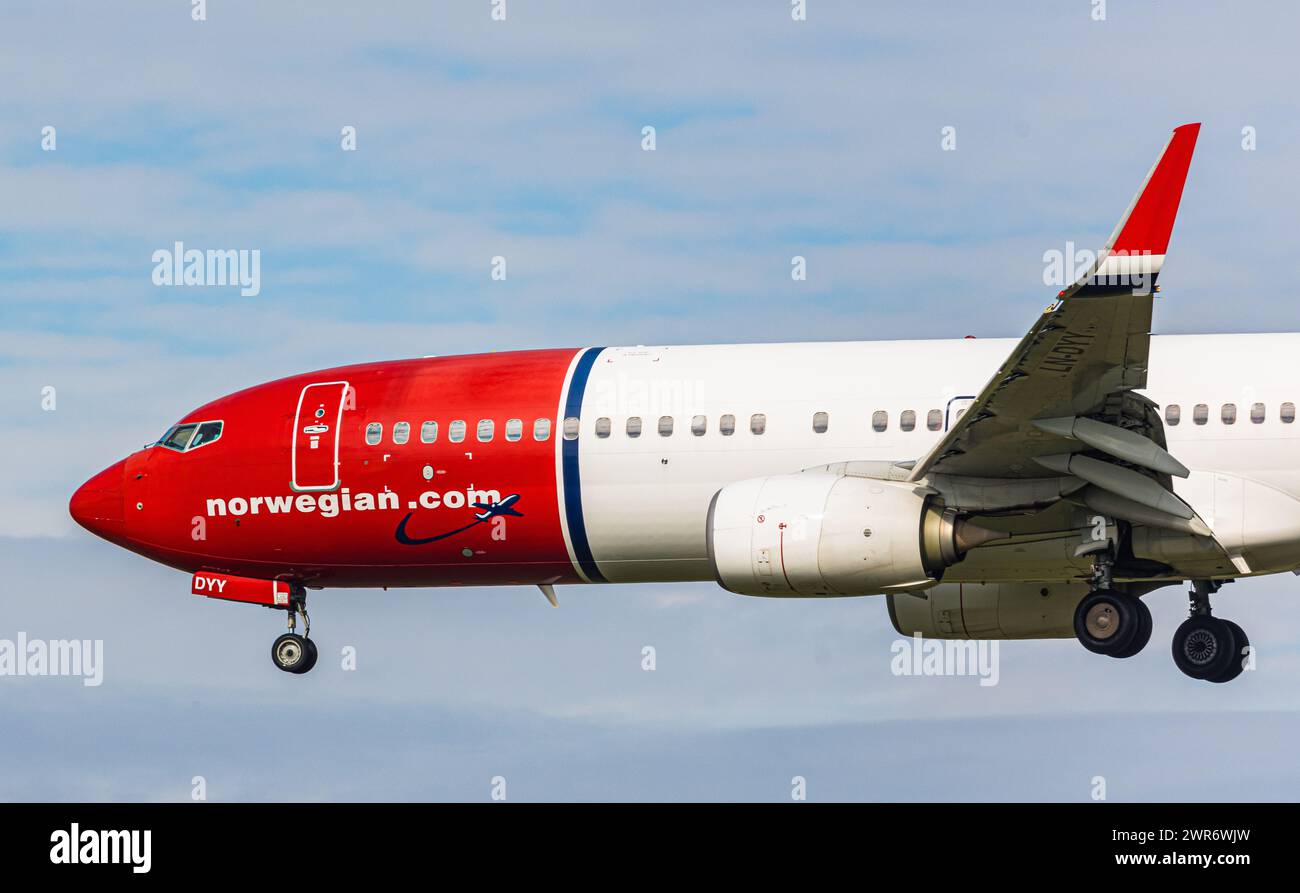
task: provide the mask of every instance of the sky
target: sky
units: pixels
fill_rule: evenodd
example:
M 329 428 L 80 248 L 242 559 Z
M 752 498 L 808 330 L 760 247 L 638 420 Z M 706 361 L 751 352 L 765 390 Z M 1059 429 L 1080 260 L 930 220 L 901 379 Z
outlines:
M 210 2 L 197 22 L 189 0 L 124 4 L 12 2 L 0 19 L 0 465 L 0 637 L 102 639 L 104 680 L 0 677 L 0 800 L 190 800 L 199 775 L 211 800 L 485 800 L 502 777 L 512 800 L 789 800 L 796 775 L 812 800 L 1090 800 L 1102 776 L 1109 800 L 1300 799 L 1300 770 L 1287 743 L 1300 734 L 1298 579 L 1244 580 L 1225 589 L 1215 606 L 1249 630 L 1259 667 L 1226 687 L 1191 682 L 1173 668 L 1167 644 L 1186 604 L 1177 587 L 1151 596 L 1157 630 L 1144 653 L 1125 662 L 1096 658 L 1071 641 L 1002 643 L 1000 684 L 890 673 L 892 630 L 880 598 L 797 602 L 743 599 L 709 583 L 561 589 L 555 611 L 532 589 L 326 591 L 312 595 L 314 635 L 329 646 L 304 678 L 275 672 L 267 655 L 280 615 L 191 597 L 186 576 L 97 541 L 68 518 L 66 502 L 78 483 L 157 436 L 192 406 L 278 376 L 359 361 L 533 347 L 1022 335 L 1056 291 L 1042 281 L 1044 251 L 1101 246 L 1174 126 L 1204 122 L 1155 310 L 1157 333 L 1298 331 L 1294 239 L 1299 197 L 1294 3 L 1106 2 L 1102 21 L 1092 0 L 974 4 L 808 1 L 806 21 L 794 21 L 789 2 L 507 2 L 505 21 L 494 21 L 491 0 L 386 4 Z M 261 289 L 155 286 L 153 253 L 176 244 L 260 251 Z M 807 258 L 807 281 L 791 280 L 793 256 Z M 342 647 L 355 648 L 356 670 L 341 669 Z M 506 258 L 506 280 L 491 278 L 493 257 Z M 653 673 L 641 669 L 646 645 L 658 655 Z

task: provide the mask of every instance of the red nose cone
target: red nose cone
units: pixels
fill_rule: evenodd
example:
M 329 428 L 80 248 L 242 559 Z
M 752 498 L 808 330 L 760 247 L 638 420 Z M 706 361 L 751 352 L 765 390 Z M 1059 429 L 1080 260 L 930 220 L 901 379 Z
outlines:
M 70 514 L 80 525 L 99 536 L 109 538 L 123 533 L 125 461 L 111 466 L 93 477 L 80 487 L 72 496 L 69 506 Z

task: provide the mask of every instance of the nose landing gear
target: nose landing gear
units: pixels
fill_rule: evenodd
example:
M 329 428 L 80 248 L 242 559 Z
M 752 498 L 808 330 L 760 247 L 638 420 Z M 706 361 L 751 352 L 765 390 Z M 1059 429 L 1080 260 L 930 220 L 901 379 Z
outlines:
M 317 646 L 310 638 L 310 619 L 305 606 L 306 595 L 303 587 L 295 585 L 291 591 L 290 603 L 286 610 L 288 628 L 289 632 L 278 637 L 273 644 L 271 653 L 274 664 L 283 671 L 296 674 L 303 674 L 309 671 L 315 666 L 318 656 Z M 296 634 L 297 617 L 300 613 L 304 622 L 304 635 Z
M 1189 595 L 1191 616 L 1179 626 L 1173 637 L 1172 650 L 1174 662 L 1182 672 L 1192 678 L 1218 683 L 1228 682 L 1238 677 L 1244 670 L 1250 651 L 1250 643 L 1243 629 L 1234 622 L 1212 616 L 1209 597 L 1223 585 L 1216 581 L 1196 580 Z

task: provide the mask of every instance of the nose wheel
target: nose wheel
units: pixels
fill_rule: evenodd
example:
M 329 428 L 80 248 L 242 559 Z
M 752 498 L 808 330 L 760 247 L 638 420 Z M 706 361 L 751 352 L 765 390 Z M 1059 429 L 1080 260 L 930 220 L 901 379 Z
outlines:
M 282 635 L 275 640 L 272 647 L 272 658 L 277 667 L 284 671 L 297 674 L 307 673 L 315 664 L 318 656 L 317 648 L 313 640 L 291 633 Z
M 273 663 L 282 671 L 297 674 L 303 674 L 311 670 L 317 662 L 318 650 L 315 642 L 310 639 L 310 619 L 305 606 L 305 590 L 297 589 L 291 593 L 290 604 L 287 610 L 287 621 L 289 632 L 280 636 L 274 641 L 271 652 Z M 300 635 L 296 633 L 297 618 L 300 613 L 304 622 L 304 634 Z

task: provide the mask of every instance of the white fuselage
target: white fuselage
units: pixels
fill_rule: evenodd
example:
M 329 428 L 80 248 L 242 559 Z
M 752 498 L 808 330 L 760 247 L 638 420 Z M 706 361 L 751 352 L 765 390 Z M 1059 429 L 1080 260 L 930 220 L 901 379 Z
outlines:
M 953 340 L 618 348 L 604 349 L 592 370 L 581 400 L 581 485 L 587 537 L 598 568 L 610 582 L 711 579 L 703 523 L 712 495 L 729 482 L 852 460 L 913 460 L 925 455 L 1017 344 L 1013 339 Z M 1284 421 L 1283 406 L 1300 402 L 1300 376 L 1293 357 L 1300 355 L 1300 334 L 1157 336 L 1151 339 L 1147 395 L 1162 408 L 1179 405 L 1180 422 L 1165 425 L 1169 451 L 1194 471 L 1191 478 L 1174 484 L 1227 545 L 1243 554 L 1242 573 L 1284 570 L 1290 554 L 1300 555 L 1300 424 Z M 725 436 L 719 428 L 724 416 L 734 416 L 734 433 Z M 629 419 L 640 420 L 640 436 L 628 436 Z M 660 434 L 660 418 L 672 419 L 672 434 Z M 691 420 L 704 417 L 704 433 L 694 434 Z M 1226 424 L 1224 405 L 1235 409 L 1235 422 Z M 911 430 L 904 430 L 904 413 L 915 413 Z M 1275 500 L 1286 500 L 1286 510 L 1277 513 Z

